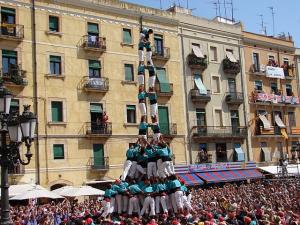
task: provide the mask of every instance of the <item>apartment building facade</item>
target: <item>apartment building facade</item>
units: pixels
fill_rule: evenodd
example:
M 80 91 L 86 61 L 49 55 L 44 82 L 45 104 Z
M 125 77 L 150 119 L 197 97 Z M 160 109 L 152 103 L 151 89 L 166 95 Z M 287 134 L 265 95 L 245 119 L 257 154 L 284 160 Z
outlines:
M 262 35 L 247 32 L 243 32 L 245 67 L 247 82 L 249 114 L 249 127 L 251 134 L 251 141 L 254 161 L 265 163 L 277 163 L 280 158 L 293 158 L 299 142 L 300 132 L 299 109 L 299 88 L 298 77 L 296 67 L 295 49 L 293 41 L 290 37 L 280 38 L 269 37 Z
M 11 183 L 37 182 L 44 186 L 51 188 L 68 185 L 97 184 L 118 178 L 121 174 L 126 151 L 130 143 L 136 142 L 138 132 L 139 116 L 137 96 L 138 90 L 137 80 L 138 58 L 137 44 L 139 40 L 140 16 L 143 15 L 143 26 L 154 29 L 153 46 L 153 58 L 157 73 L 158 112 L 162 133 L 174 152 L 175 163 L 184 164 L 188 163 L 188 155 L 186 150 L 183 85 L 180 67 L 180 52 L 178 38 L 177 21 L 172 18 L 172 13 L 113 0 L 108 1 L 76 0 L 59 0 L 54 2 L 36 1 L 34 9 L 30 0 L 0 2 L 2 26 L 0 38 L 1 58 L 3 71 L 8 77 L 5 83 L 15 93 L 14 107 L 19 108 L 24 103 L 34 104 L 34 89 L 37 94 L 36 102 L 38 119 L 38 142 L 33 150 L 35 157 L 25 170 L 12 172 Z M 36 56 L 37 70 L 35 75 L 34 64 L 33 45 L 36 45 Z M 20 79 L 14 81 L 13 69 L 17 69 Z M 33 8 L 36 20 L 36 30 L 32 25 Z M 35 33 L 36 43 L 33 39 Z
M 182 61 L 182 68 L 185 86 L 186 104 L 186 113 L 188 144 L 190 152 L 190 164 L 244 161 L 249 159 L 248 150 L 247 130 L 246 125 L 243 90 L 244 84 L 241 68 L 241 59 L 242 49 L 240 49 L 240 44 L 242 39 L 241 24 L 226 24 L 218 18 L 214 20 L 210 20 L 192 16 L 190 11 L 179 7 L 174 7 L 170 9 L 174 14 L 175 18 L 179 20 L 179 34 L 181 43 Z

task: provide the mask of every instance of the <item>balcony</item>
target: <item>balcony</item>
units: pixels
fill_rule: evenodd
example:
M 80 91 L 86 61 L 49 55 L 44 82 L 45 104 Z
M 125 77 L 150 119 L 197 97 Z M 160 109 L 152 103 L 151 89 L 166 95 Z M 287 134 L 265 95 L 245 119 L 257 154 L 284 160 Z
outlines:
M 264 129 L 263 126 L 260 126 L 256 128 L 256 136 L 257 136 L 274 137 L 275 135 L 278 136 L 282 136 L 281 132 L 281 128 L 277 126 L 273 126 L 269 128 L 271 129 Z
M 226 94 L 225 101 L 226 101 L 228 105 L 241 105 L 244 101 L 243 93 L 237 92 L 227 92 Z
M 192 136 L 195 141 L 212 140 L 226 140 L 226 139 L 230 140 L 234 140 L 245 139 L 247 136 L 247 127 L 243 127 L 223 126 L 194 126 L 192 129 Z
M 282 65 L 282 66 L 284 73 L 285 79 L 294 79 L 296 78 L 295 74 L 296 72 L 296 68 L 293 64 L 291 65 L 286 64 Z
M 88 162 L 88 166 L 93 170 L 108 170 L 109 168 L 109 157 L 91 157 Z
M 169 83 L 170 87 L 170 91 L 168 92 L 162 92 L 160 86 L 159 82 L 158 84 L 157 82 L 155 85 L 155 90 L 158 97 L 171 97 L 173 94 L 173 83 Z
M 109 89 L 109 79 L 104 77 L 98 78 L 85 77 L 83 81 L 83 87 L 86 92 L 99 92 L 104 93 L 108 91 Z
M 283 95 L 269 94 L 262 91 L 253 91 L 252 94 L 251 100 L 253 104 L 262 105 L 275 105 L 279 106 L 296 107 L 300 107 L 300 97 L 296 96 L 287 96 Z
M 159 123 L 161 134 L 165 137 L 172 137 L 176 135 L 177 135 L 177 124 L 175 123 L 169 123 L 171 124 L 163 123 Z
M 15 24 L 11 24 L 1 23 L 0 28 L 0 39 L 9 40 L 17 41 L 21 41 L 24 37 L 24 25 Z
M 241 68 L 240 63 L 239 61 L 235 62 L 231 62 L 228 58 L 225 58 L 223 61 L 223 71 L 227 74 L 231 74 L 236 75 L 240 72 Z
M 211 102 L 211 91 L 209 90 L 207 90 L 207 94 L 206 95 L 200 94 L 199 90 L 197 89 L 192 89 L 190 92 L 192 102 L 195 104 L 199 103 L 203 103 L 205 104 L 209 102 L 210 100 Z
M 157 49 L 156 46 L 152 46 L 152 59 L 166 61 L 170 59 L 170 48 L 164 47 L 162 48 L 164 49 Z
M 112 134 L 112 124 L 111 122 L 104 124 L 99 123 L 95 122 L 87 122 L 86 125 L 86 135 L 89 137 L 110 137 Z
M 80 41 L 80 42 L 79 46 L 85 50 L 88 51 L 92 51 L 101 53 L 105 51 L 106 51 L 106 39 L 107 38 L 94 36 L 86 35 L 85 36 L 84 35 Z
M 187 60 L 188 64 L 191 69 L 196 69 L 204 71 L 208 66 L 207 58 L 205 55 L 205 58 L 201 58 L 197 57 L 194 53 L 190 53 L 187 58 Z
M 288 135 L 293 137 L 296 136 L 296 137 L 300 137 L 300 127 L 289 127 L 288 130 Z
M 11 175 L 24 175 L 25 173 L 25 166 L 20 164 L 16 164 L 18 165 L 13 165 L 9 166 L 8 170 L 8 174 Z
M 21 86 L 23 87 L 27 85 L 28 83 L 26 79 L 24 79 L 26 73 L 27 72 L 21 69 L 20 70 L 20 66 L 12 65 L 7 69 L 3 69 L 3 68 L 0 70 L 1 74 L 1 78 L 5 84 L 5 85 L 10 86 Z

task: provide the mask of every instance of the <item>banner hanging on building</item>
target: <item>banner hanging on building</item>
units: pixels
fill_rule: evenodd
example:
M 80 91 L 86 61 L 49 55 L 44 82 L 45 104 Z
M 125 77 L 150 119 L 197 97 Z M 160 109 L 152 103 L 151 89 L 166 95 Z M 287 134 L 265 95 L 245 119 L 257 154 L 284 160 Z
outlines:
M 266 66 L 266 77 L 276 78 L 281 79 L 285 79 L 284 72 L 283 68 L 278 67 Z

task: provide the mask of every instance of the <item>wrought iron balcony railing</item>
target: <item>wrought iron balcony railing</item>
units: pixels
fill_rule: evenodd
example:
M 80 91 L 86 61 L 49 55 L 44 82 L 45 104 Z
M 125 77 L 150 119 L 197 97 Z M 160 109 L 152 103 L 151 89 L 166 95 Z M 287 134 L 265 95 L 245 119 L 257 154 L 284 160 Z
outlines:
M 189 67 L 193 69 L 205 70 L 208 66 L 207 57 L 203 58 L 201 58 L 197 57 L 194 53 L 190 53 L 188 56 L 188 59 L 187 59 Z
M 246 127 L 238 126 L 240 127 L 230 126 L 194 126 L 192 129 L 192 134 L 194 138 L 210 137 L 215 138 L 246 138 L 247 136 L 247 129 Z
M 107 92 L 109 89 L 109 79 L 105 77 L 94 77 L 96 78 L 90 77 L 85 77 L 83 82 L 83 86 L 86 91 L 101 92 Z
M 168 92 L 163 92 L 160 87 L 160 85 L 161 84 L 157 83 L 155 85 L 155 90 L 158 96 L 163 97 L 161 96 L 171 97 L 173 94 L 173 83 L 169 83 L 170 87 L 170 91 Z
M 112 134 L 112 123 L 110 122 L 104 123 L 106 124 L 99 122 L 101 123 L 93 122 L 87 122 L 86 125 L 86 135 L 93 136 L 102 136 L 106 137 L 107 136 L 111 136 Z
M 228 104 L 237 105 L 239 105 L 243 103 L 244 99 L 243 93 L 239 92 L 227 92 L 226 95 L 225 99 Z
M 16 40 L 19 41 L 23 39 L 24 37 L 24 25 L 15 24 L 1 23 L 0 26 L 0 38 L 12 40 Z
M 166 47 L 164 47 L 160 49 L 156 48 L 156 46 L 152 46 L 152 57 L 153 59 L 162 60 L 166 60 L 170 59 L 170 48 Z
M 92 157 L 89 159 L 88 166 L 92 167 L 91 168 L 91 169 L 96 170 L 108 170 L 109 168 L 109 157 Z
M 22 70 L 20 66 L 15 65 L 7 69 L 3 69 L 3 67 L 0 71 L 1 75 L 1 79 L 5 82 L 11 83 L 15 85 L 26 86 L 28 83 L 29 82 L 25 79 L 24 79 L 26 71 Z
M 190 92 L 192 102 L 195 103 L 206 103 L 210 101 L 211 101 L 211 91 L 209 90 L 207 90 L 207 94 L 200 94 L 199 90 L 197 89 L 192 89 Z
M 102 52 L 106 51 L 106 38 L 104 37 L 95 36 L 91 35 L 84 35 L 80 41 L 80 47 L 81 47 L 86 50 L 91 51 L 95 51 Z

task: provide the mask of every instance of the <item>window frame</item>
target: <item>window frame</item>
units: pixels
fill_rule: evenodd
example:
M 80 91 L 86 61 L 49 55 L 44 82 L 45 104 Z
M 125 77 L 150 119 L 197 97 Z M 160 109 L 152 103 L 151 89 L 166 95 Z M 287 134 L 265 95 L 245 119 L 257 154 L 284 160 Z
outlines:
M 65 160 L 65 148 L 64 144 L 53 144 L 52 146 L 53 156 L 53 160 Z M 54 151 L 55 145 L 57 147 L 61 146 L 59 147 L 62 147 L 62 152 L 63 154 L 62 158 L 55 158 L 55 149 Z
M 51 122 L 54 123 L 60 123 L 64 122 L 64 102 L 62 101 L 55 100 L 51 100 L 50 104 L 51 106 Z M 53 119 L 53 110 L 52 112 L 53 108 L 53 104 L 54 102 L 57 103 L 61 103 L 61 120 L 55 121 Z
M 91 22 L 92 21 L 87 21 L 86 26 L 86 34 L 89 36 L 93 36 L 100 37 L 100 27 L 99 23 Z M 98 33 L 89 32 L 89 24 L 92 24 L 97 25 Z
M 221 118 L 220 116 L 221 121 L 220 122 L 220 126 L 216 125 L 216 120 L 214 119 L 213 122 L 215 130 L 216 129 L 220 128 L 221 130 L 223 126 L 224 128 L 224 119 L 223 112 L 222 108 L 213 108 L 213 113 L 215 119 L 216 118 L 216 111 L 220 111 L 221 113 Z
M 60 55 L 51 55 L 50 53 L 49 58 L 49 74 L 55 76 L 61 76 L 63 75 L 62 66 L 62 56 Z M 51 57 L 55 57 L 60 58 L 60 62 L 51 61 Z M 56 73 L 56 68 L 57 70 L 56 66 L 58 65 L 59 71 L 59 73 Z M 54 68 L 53 66 L 54 70 L 54 71 L 51 70 L 53 64 Z M 55 73 L 52 73 L 53 72 Z
M 5 71 L 3 70 L 4 66 L 4 59 L 7 59 L 7 72 L 9 75 L 10 71 L 9 68 L 9 64 L 13 64 L 14 66 L 18 67 L 19 64 L 18 63 L 19 58 L 18 53 L 18 51 L 9 49 L 2 49 L 1 52 L 1 61 L 2 71 L 5 75 Z M 14 52 L 15 54 L 15 56 L 3 56 L 4 52 L 5 51 Z M 14 63 L 10 63 L 11 60 L 15 60 L 15 65 Z
M 293 96 L 293 88 L 292 84 L 285 84 L 285 89 L 287 97 L 288 96 Z M 286 90 L 290 90 L 291 91 L 290 95 L 288 95 L 288 91 Z
M 48 18 L 48 31 L 50 32 L 57 33 L 61 32 L 60 17 L 55 15 L 49 15 Z M 51 30 L 50 23 L 50 18 L 56 18 L 57 20 L 57 30 Z
M 127 82 L 133 82 L 135 81 L 134 76 L 135 78 L 134 69 L 134 64 L 130 63 L 124 63 L 124 81 Z M 127 77 L 126 74 L 126 66 L 131 67 L 131 73 L 132 71 L 131 76 L 131 80 L 127 80 L 126 77 Z
M 219 96 L 222 92 L 222 88 L 221 85 L 222 87 L 221 82 L 220 75 L 212 75 L 211 78 L 211 89 L 213 94 L 218 94 Z M 218 80 L 219 88 L 219 92 L 215 92 L 213 84 L 214 77 L 216 77 Z
M 132 28 L 123 27 L 122 30 L 122 43 L 121 41 L 122 45 L 133 45 L 133 32 Z M 124 35 L 126 30 L 129 31 L 131 38 L 131 42 L 129 43 L 124 41 L 125 36 Z
M 204 108 L 196 108 L 195 111 L 196 121 L 196 125 L 199 126 L 207 126 L 206 111 L 206 109 Z M 196 115 L 204 115 L 204 125 L 198 125 L 198 116 Z
M 261 80 L 255 80 L 254 83 L 254 89 L 258 91 L 263 91 L 263 81 Z M 261 90 L 260 90 L 256 88 L 257 86 L 256 87 L 256 82 L 259 82 L 261 85 Z
M 88 68 L 88 77 L 91 78 L 101 78 L 102 76 L 102 67 L 101 60 L 93 59 L 89 59 L 87 60 Z M 93 68 L 90 67 L 90 64 L 92 61 L 100 63 L 99 64 L 99 68 L 97 69 Z M 94 72 L 97 71 L 98 69 L 99 74 L 99 76 L 94 76 Z M 90 71 L 91 70 L 93 70 L 93 76 L 91 76 Z
M 209 46 L 209 54 L 210 62 L 215 62 L 213 63 L 219 62 L 218 51 L 218 47 L 213 45 Z M 213 47 L 216 51 L 214 52 L 216 53 L 214 58 L 212 58 L 212 54 L 211 53 Z
M 129 124 L 136 124 L 137 122 L 137 109 L 136 105 L 132 104 L 126 104 L 126 123 Z M 129 113 L 127 112 L 131 111 L 131 113 L 135 113 L 132 115 L 134 115 L 133 122 L 131 121 L 129 121 Z M 130 106 L 134 107 L 134 110 L 130 109 L 127 108 Z

